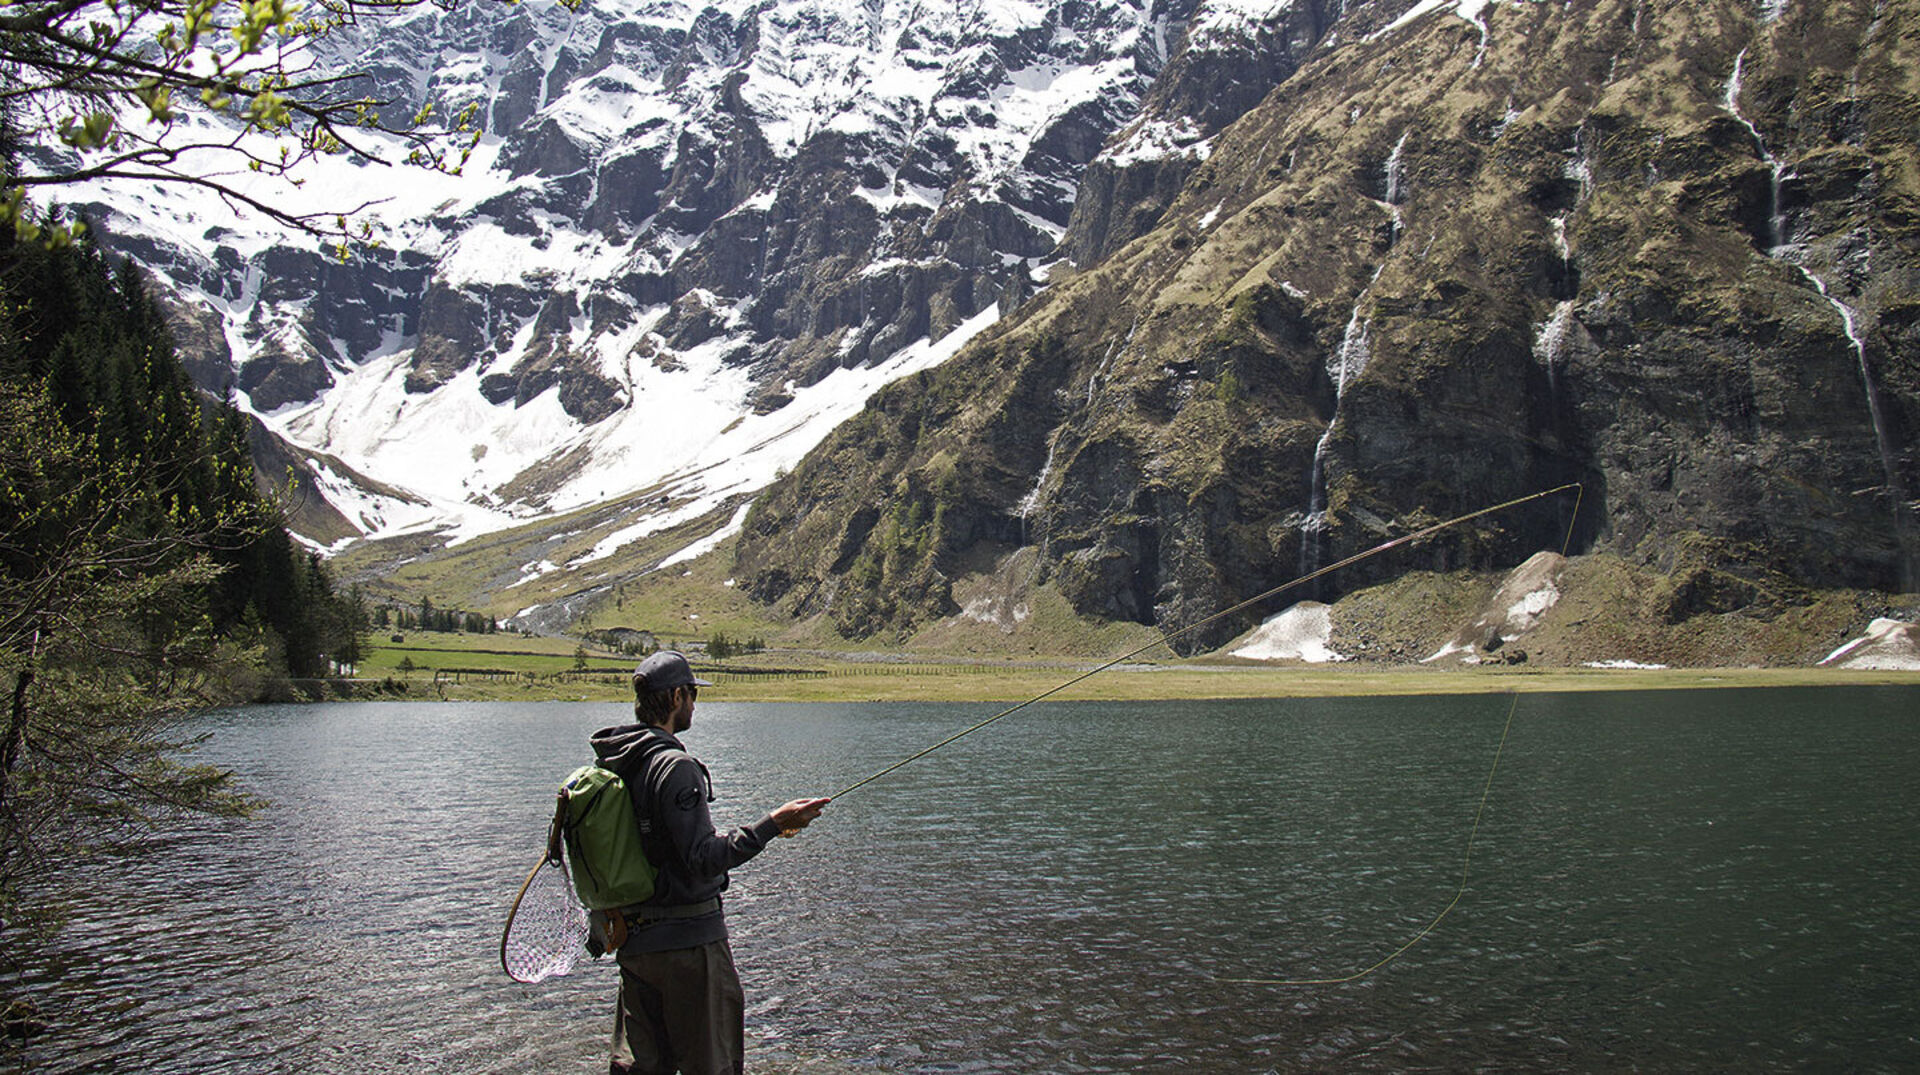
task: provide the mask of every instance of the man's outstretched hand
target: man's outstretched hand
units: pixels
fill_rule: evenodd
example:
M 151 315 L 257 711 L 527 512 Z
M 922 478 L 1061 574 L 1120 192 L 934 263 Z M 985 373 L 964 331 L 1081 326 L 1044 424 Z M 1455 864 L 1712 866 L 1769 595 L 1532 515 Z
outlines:
M 782 836 L 793 837 L 820 816 L 825 807 L 831 800 L 823 797 L 793 800 L 773 810 L 771 815 L 780 827 Z

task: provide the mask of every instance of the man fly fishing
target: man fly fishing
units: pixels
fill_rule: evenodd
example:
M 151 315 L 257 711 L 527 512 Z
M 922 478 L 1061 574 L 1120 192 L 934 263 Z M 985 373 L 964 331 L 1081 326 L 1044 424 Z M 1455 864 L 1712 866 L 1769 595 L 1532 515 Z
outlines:
M 796 799 L 776 808 L 752 824 L 721 834 L 714 826 L 707 806 L 714 798 L 708 769 L 684 748 L 677 736 L 691 726 L 699 687 L 713 684 L 695 677 L 683 654 L 668 649 L 645 658 L 633 673 L 636 723 L 603 729 L 589 738 L 600 766 L 620 774 L 628 787 L 646 856 L 657 868 L 653 895 L 636 906 L 595 914 L 595 937 L 618 956 L 620 979 L 610 1067 L 612 1075 L 719 1075 L 744 1071 L 744 999 L 731 953 L 720 894 L 728 887 L 728 871 L 755 857 L 776 835 L 793 835 L 819 817 L 829 798 Z

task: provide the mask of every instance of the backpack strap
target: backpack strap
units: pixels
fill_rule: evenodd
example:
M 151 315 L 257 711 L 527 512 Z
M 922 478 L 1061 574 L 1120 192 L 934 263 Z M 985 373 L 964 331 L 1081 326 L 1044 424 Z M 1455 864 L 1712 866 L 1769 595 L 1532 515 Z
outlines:
M 550 823 L 545 861 L 555 866 L 562 865 L 565 839 L 565 824 L 568 798 L 564 785 L 557 795 L 555 813 Z
M 664 757 L 676 751 L 669 743 L 656 741 L 636 760 L 623 759 L 623 765 L 611 768 L 620 775 L 625 784 L 638 826 L 643 853 L 656 869 L 668 860 L 671 849 L 665 840 L 664 825 L 657 810 L 659 769 Z

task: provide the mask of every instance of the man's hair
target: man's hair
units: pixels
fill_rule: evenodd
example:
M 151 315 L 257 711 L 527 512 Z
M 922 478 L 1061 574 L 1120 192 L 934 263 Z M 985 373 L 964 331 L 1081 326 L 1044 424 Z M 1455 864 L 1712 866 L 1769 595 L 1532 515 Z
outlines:
M 636 677 L 634 710 L 637 721 L 645 724 L 658 725 L 672 712 L 676 704 L 676 693 L 680 688 L 672 688 L 662 691 L 649 690 Z

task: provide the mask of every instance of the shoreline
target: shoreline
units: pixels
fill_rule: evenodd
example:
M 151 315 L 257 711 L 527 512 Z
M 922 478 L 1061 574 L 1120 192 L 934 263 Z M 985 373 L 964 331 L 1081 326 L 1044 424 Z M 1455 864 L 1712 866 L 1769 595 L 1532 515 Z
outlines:
M 735 672 L 695 669 L 717 684 L 703 691 L 703 702 L 837 703 L 895 701 L 1014 703 L 1044 698 L 1049 701 L 1206 701 L 1264 698 L 1342 697 L 1852 686 L 1920 686 L 1920 670 L 1853 670 L 1814 668 L 1678 668 L 1660 669 L 1484 667 L 1445 670 L 1407 666 L 1256 666 L 1208 664 L 1127 664 L 1080 679 L 1092 666 L 970 665 L 959 666 L 913 665 L 881 670 L 840 668 L 817 676 L 769 678 Z M 422 678 L 400 679 L 404 695 L 381 690 L 384 680 L 332 681 L 315 700 L 464 701 L 629 701 L 629 688 L 616 675 L 565 681 L 517 682 L 455 682 Z

